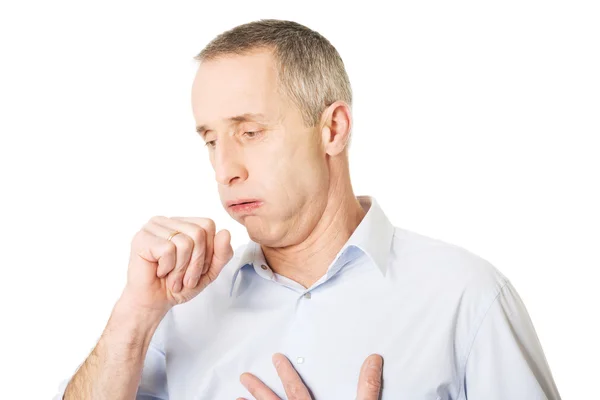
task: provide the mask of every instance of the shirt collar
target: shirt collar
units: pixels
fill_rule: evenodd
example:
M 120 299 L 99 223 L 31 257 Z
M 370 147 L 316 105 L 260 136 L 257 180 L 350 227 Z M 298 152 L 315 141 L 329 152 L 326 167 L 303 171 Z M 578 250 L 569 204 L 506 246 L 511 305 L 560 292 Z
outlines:
M 395 228 L 383 211 L 374 197 L 365 195 L 356 197 L 363 208 L 367 212 L 357 227 L 351 235 L 336 257 L 336 261 L 343 252 L 349 247 L 353 246 L 358 248 L 368 256 L 385 277 L 391 248 L 391 243 Z M 250 240 L 247 244 L 237 264 L 233 274 L 230 291 L 230 296 L 233 291 L 237 277 L 240 271 L 244 266 L 249 265 L 259 268 L 267 263 L 259 243 Z

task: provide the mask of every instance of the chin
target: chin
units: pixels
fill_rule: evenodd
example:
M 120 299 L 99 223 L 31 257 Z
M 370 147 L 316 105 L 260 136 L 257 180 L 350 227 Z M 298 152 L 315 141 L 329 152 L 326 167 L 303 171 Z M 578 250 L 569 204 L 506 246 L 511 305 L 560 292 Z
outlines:
M 244 219 L 242 224 L 245 226 L 249 237 L 252 241 L 268 246 L 277 242 L 278 236 L 274 231 L 271 226 L 266 225 L 264 220 L 254 216 L 249 216 Z

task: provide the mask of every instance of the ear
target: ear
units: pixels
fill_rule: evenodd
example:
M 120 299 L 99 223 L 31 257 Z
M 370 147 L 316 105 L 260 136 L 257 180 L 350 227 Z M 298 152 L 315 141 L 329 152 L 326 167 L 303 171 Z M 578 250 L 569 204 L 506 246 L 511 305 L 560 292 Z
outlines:
M 323 112 L 320 125 L 321 129 L 322 141 L 325 152 L 331 156 L 335 156 L 343 152 L 347 145 L 350 136 L 352 120 L 351 111 L 347 103 L 343 101 L 337 101 L 333 103 Z

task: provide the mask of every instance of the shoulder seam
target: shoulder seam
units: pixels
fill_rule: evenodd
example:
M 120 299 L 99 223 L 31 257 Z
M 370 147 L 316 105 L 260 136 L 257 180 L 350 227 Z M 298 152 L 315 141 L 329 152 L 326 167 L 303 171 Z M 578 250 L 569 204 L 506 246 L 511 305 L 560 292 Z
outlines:
M 481 317 L 477 326 L 472 335 L 466 353 L 465 351 L 464 361 L 462 367 L 460 371 L 458 384 L 459 390 L 457 397 L 459 399 L 463 391 L 463 385 L 464 379 L 466 375 L 466 366 L 471 352 L 476 338 L 483 323 L 490 310 L 502 293 L 505 287 L 509 284 L 509 280 L 505 278 L 504 282 L 498 290 L 498 291 Z

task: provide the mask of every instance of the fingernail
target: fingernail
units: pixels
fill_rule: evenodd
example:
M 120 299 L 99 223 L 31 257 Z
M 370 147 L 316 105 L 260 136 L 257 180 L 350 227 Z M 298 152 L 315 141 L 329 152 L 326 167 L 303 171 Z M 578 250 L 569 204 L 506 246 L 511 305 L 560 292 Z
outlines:
M 198 282 L 198 277 L 190 277 L 188 281 L 188 286 L 191 288 L 195 288 Z

